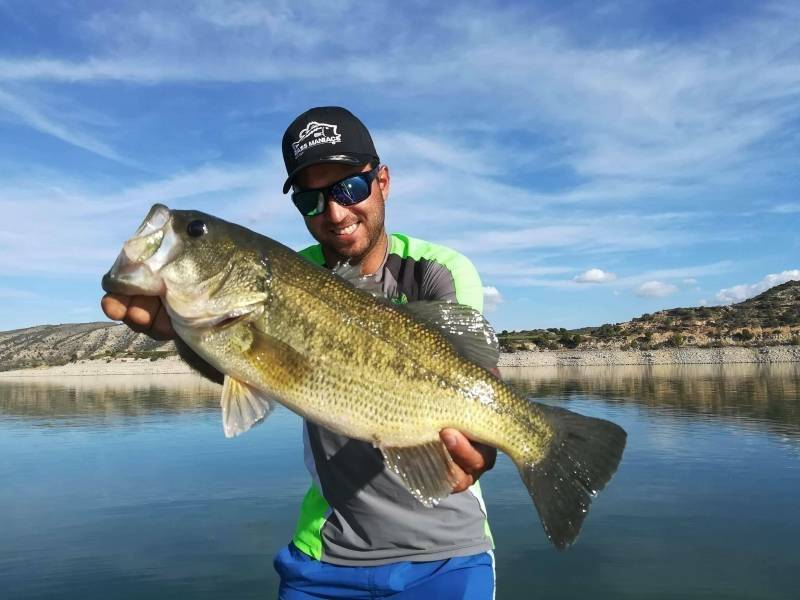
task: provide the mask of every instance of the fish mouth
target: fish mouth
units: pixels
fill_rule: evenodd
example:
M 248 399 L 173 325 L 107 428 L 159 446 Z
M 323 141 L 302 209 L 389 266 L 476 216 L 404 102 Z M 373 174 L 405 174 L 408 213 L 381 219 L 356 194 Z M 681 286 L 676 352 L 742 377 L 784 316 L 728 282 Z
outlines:
M 166 308 L 172 322 L 178 329 L 209 329 L 213 328 L 217 330 L 227 329 L 240 322 L 246 319 L 250 319 L 261 314 L 262 307 L 257 303 L 238 307 L 220 314 L 203 314 L 187 316 L 176 311 L 171 303 L 167 302 Z M 196 304 L 202 304 L 201 301 Z
M 154 204 L 148 214 L 131 238 L 127 240 L 112 267 L 102 278 L 102 287 L 106 292 L 125 295 L 141 295 L 156 296 L 165 294 L 165 283 L 159 272 L 162 267 L 173 259 L 179 250 L 180 243 L 172 228 L 172 216 L 169 208 L 161 204 Z

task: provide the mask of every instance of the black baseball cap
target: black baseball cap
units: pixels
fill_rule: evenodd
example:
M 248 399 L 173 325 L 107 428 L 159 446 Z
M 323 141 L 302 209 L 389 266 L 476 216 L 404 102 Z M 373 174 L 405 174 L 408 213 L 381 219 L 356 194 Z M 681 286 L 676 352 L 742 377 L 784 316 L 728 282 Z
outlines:
M 283 188 L 284 194 L 289 190 L 297 173 L 310 165 L 324 163 L 339 163 L 353 165 L 361 165 L 379 161 L 372 139 L 365 125 L 349 111 L 341 107 L 330 106 L 312 108 L 297 117 L 289 126 L 283 136 L 282 143 L 283 156 L 288 176 Z

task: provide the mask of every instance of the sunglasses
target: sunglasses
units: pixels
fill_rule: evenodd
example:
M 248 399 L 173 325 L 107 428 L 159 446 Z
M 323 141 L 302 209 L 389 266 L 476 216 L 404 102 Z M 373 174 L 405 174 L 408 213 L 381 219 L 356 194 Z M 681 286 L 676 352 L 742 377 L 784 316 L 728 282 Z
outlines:
M 328 197 L 342 206 L 352 206 L 365 200 L 371 195 L 371 185 L 378 173 L 380 166 L 379 164 L 369 171 L 349 176 L 327 187 L 315 189 L 292 192 L 292 201 L 303 216 L 312 217 L 322 214 L 326 209 Z

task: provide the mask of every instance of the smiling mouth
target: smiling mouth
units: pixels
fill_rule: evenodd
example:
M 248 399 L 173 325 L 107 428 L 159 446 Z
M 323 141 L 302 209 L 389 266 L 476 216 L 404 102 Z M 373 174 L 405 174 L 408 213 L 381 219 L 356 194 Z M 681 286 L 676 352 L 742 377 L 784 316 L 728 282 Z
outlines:
M 359 223 L 354 223 L 342 228 L 335 228 L 331 231 L 336 235 L 342 236 L 343 235 L 349 235 L 355 232 L 359 225 Z

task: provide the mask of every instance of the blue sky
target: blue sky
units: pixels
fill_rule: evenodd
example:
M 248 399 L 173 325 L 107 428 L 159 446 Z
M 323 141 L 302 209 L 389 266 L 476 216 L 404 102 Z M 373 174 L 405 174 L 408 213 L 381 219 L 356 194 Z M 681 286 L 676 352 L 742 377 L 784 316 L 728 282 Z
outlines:
M 389 229 L 457 247 L 476 263 L 486 287 L 490 319 L 497 329 L 572 327 L 621 321 L 662 308 L 737 301 L 787 279 L 800 279 L 800 12 L 797 2 L 450 2 L 267 2 L 229 1 L 128 3 L 0 1 L 0 330 L 45 323 L 99 320 L 100 278 L 152 203 L 204 210 L 243 224 L 298 249 L 311 241 L 288 198 L 280 193 L 284 175 L 279 146 L 286 124 L 311 105 L 346 105 L 367 124 L 393 177 L 387 217 Z

